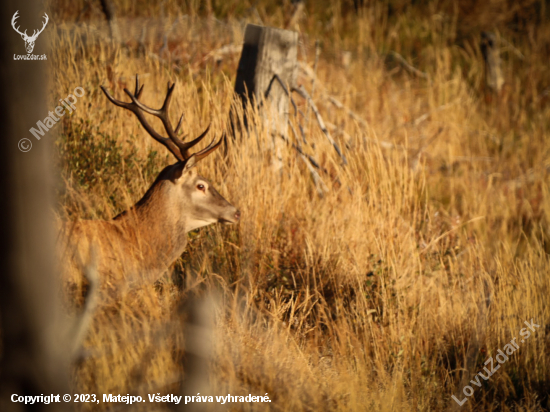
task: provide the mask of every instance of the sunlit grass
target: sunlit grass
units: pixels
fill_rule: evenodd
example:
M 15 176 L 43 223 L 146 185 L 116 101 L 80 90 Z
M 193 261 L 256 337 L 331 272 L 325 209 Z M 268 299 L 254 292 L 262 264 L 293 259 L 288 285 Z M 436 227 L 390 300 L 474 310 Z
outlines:
M 226 159 L 220 151 L 200 162 L 199 169 L 244 214 L 238 226 L 211 226 L 190 234 L 190 242 L 175 272 L 184 277 L 182 284 L 166 275 L 159 284 L 128 291 L 117 304 L 99 309 L 86 343 L 90 355 L 75 372 L 75 390 L 84 393 L 177 393 L 182 375 L 178 360 L 184 337 L 177 323 L 176 307 L 185 294 L 219 292 L 210 395 L 270 393 L 270 409 L 283 411 L 352 410 L 440 410 L 454 405 L 451 394 L 463 399 L 461 377 L 465 367 L 482 372 L 485 360 L 518 334 L 527 319 L 543 325 L 462 408 L 472 410 L 534 410 L 547 407 L 550 381 L 548 329 L 550 284 L 548 255 L 550 204 L 548 185 L 550 111 L 543 97 L 547 59 L 528 40 L 518 45 L 527 59 L 520 64 L 514 57 L 505 58 L 506 87 L 501 96 L 487 96 L 483 88 L 483 62 L 471 39 L 453 43 L 459 32 L 453 19 L 433 13 L 424 18 L 411 12 L 389 22 L 381 19 L 384 9 L 374 5 L 355 20 L 331 20 L 332 29 L 319 29 L 315 17 L 328 26 L 329 22 L 311 12 L 304 19 L 302 63 L 313 67 L 315 36 L 322 36 L 327 51 L 319 59 L 314 97 L 349 161 L 345 168 L 311 116 L 305 125 L 306 139 L 316 145 L 303 145 L 329 172 L 320 174 L 329 190 L 320 198 L 308 169 L 290 146 L 285 150 L 283 172 L 275 173 L 270 160 L 272 139 L 262 128 L 259 116 L 249 114 L 258 125 L 255 133 L 230 139 Z M 238 54 L 227 54 L 218 64 L 207 55 L 242 35 L 242 25 L 229 18 L 219 37 L 208 35 L 208 23 L 197 18 L 173 32 L 171 60 L 159 57 L 163 39 L 151 41 L 145 54 L 98 39 L 89 28 L 58 27 L 53 56 L 52 102 L 80 85 L 87 91 L 73 116 L 64 120 L 57 144 L 63 180 L 59 213 L 64 219 L 111 218 L 137 201 L 163 167 L 173 160 L 142 130 L 134 116 L 110 104 L 98 88 L 102 83 L 121 99 L 123 87 L 133 88 L 133 75 L 140 72 L 145 88 L 142 100 L 154 107 L 161 105 L 168 80 L 178 82 L 172 103 L 174 120 L 183 110 L 185 132 L 196 136 L 211 122 L 211 134 L 219 136 L 228 126 Z M 385 55 L 390 50 L 398 51 L 428 75 L 427 79 L 414 77 Z M 365 120 L 363 124 L 328 102 L 327 96 L 335 97 Z M 271 20 L 262 5 L 258 11 L 267 24 L 279 25 L 284 17 L 275 11 Z M 350 66 L 344 67 L 338 54 L 339 46 L 354 52 Z M 174 2 L 165 2 L 167 17 L 181 15 Z M 243 410 L 265 409 L 265 403 L 236 406 Z M 311 91 L 312 79 L 302 74 L 299 81 Z M 543 37 L 548 28 L 539 26 L 532 36 Z M 295 97 L 304 114 L 305 104 Z

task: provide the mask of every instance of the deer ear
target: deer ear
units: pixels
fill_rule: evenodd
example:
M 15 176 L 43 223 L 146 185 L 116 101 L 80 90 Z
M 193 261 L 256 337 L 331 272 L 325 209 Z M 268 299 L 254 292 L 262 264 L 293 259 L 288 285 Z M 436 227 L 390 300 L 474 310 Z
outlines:
M 181 161 L 176 164 L 176 168 L 173 173 L 172 176 L 171 180 L 176 181 L 182 176 L 184 172 L 186 172 L 196 165 L 196 159 L 194 155 L 189 158 L 189 159 L 185 161 Z

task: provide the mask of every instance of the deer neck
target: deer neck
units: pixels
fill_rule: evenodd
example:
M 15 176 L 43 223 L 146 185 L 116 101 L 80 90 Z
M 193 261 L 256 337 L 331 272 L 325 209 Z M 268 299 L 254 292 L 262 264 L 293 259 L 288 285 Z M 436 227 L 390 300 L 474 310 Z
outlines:
M 124 232 L 129 234 L 132 243 L 137 243 L 141 259 L 144 267 L 153 268 L 159 267 L 168 268 L 184 252 L 187 242 L 188 225 L 184 216 L 175 209 L 174 202 L 170 202 L 168 195 L 161 185 L 153 185 L 139 202 L 129 210 L 116 217 L 115 221 L 120 225 Z

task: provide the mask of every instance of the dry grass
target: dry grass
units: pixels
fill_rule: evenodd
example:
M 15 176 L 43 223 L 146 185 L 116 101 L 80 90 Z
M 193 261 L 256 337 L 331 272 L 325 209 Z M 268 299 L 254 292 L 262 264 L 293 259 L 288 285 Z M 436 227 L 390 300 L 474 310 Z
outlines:
M 431 3 L 423 9 L 403 8 L 388 14 L 386 6 L 376 5 L 354 14 L 346 3 L 333 2 L 326 11 L 310 9 L 299 27 L 302 33 L 301 62 L 314 67 L 316 38 L 324 42 L 318 65 L 314 97 L 349 160 L 345 168 L 309 113 L 305 136 L 316 147 L 304 146 L 329 172 L 321 175 L 330 190 L 320 199 L 305 164 L 290 147 L 285 151 L 283 174 L 275 174 L 270 164 L 270 137 L 259 125 L 257 133 L 230 143 L 226 161 L 219 152 L 200 163 L 200 169 L 243 214 L 242 223 L 232 227 L 211 226 L 190 234 L 190 244 L 171 276 L 154 285 L 129 291 L 118 303 L 98 310 L 85 346 L 89 354 L 75 371 L 75 393 L 119 394 L 177 393 L 182 376 L 180 358 L 184 339 L 176 308 L 189 294 L 218 292 L 215 337 L 208 395 L 270 395 L 271 404 L 233 404 L 232 410 L 318 411 L 323 410 L 441 410 L 454 407 L 453 394 L 459 396 L 471 373 L 482 372 L 485 360 L 517 335 L 527 319 L 542 325 L 474 395 L 461 410 L 534 410 L 549 409 L 550 365 L 549 187 L 550 147 L 548 50 L 550 26 L 534 22 L 523 31 L 521 8 L 517 31 L 507 29 L 509 7 L 496 27 L 524 56 L 523 61 L 509 48 L 503 52 L 506 87 L 499 97 L 483 90 L 483 63 L 473 31 L 464 31 L 460 12 L 440 11 Z M 60 188 L 60 214 L 63 219 L 110 218 L 137 201 L 170 158 L 145 134 L 133 116 L 109 104 L 98 87 L 103 83 L 120 97 L 137 72 L 145 84 L 144 100 L 160 106 L 168 79 L 178 82 L 172 106 L 185 113 L 184 128 L 191 135 L 199 134 L 210 121 L 218 136 L 227 125 L 238 54 L 211 53 L 228 44 L 240 44 L 243 26 L 238 17 L 259 16 L 267 25 L 282 25 L 290 3 L 280 9 L 261 1 L 255 14 L 235 1 L 200 9 L 167 0 L 162 11 L 170 23 L 180 16 L 163 49 L 163 40 L 150 21 L 144 52 L 139 53 L 137 39 L 145 12 L 130 2 L 118 3 L 125 16 L 124 31 L 130 38 L 124 47 L 114 46 L 96 34 L 106 25 L 71 26 L 79 7 L 61 2 L 53 5 L 59 18 L 50 61 L 53 67 L 52 104 L 80 85 L 87 91 L 73 116 L 65 116 L 58 141 L 63 182 Z M 428 80 L 411 75 L 385 54 L 392 49 L 428 75 Z M 334 96 L 364 119 L 363 124 L 329 103 L 326 96 Z M 213 13 L 226 19 L 223 23 L 197 17 L 198 13 Z M 88 24 L 100 13 L 92 6 L 81 18 Z M 342 65 L 340 49 L 352 51 L 351 64 Z M 312 80 L 302 73 L 300 81 L 311 92 Z M 100 403 L 91 409 L 108 409 L 113 405 Z

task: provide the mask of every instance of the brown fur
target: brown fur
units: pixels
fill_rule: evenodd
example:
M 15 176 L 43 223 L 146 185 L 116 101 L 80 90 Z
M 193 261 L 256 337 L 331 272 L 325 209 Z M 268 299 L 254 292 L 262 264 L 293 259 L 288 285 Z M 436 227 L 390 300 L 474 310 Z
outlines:
M 154 282 L 166 271 L 183 252 L 187 243 L 187 232 L 214 222 L 235 223 L 239 218 L 239 212 L 212 187 L 206 179 L 196 173 L 193 160 L 177 163 L 167 167 L 162 171 L 140 201 L 133 207 L 109 221 L 98 221 L 83 220 L 63 224 L 60 234 L 62 261 L 69 263 L 68 281 L 76 285 L 81 284 L 80 274 L 83 266 L 96 262 L 101 286 L 116 292 L 121 287 Z M 204 185 L 204 190 L 199 190 L 200 185 Z

